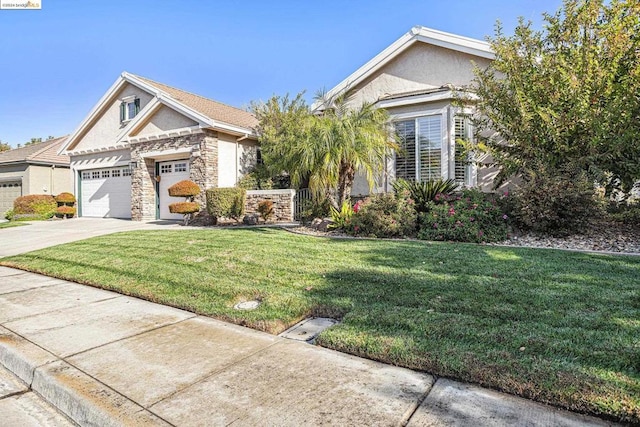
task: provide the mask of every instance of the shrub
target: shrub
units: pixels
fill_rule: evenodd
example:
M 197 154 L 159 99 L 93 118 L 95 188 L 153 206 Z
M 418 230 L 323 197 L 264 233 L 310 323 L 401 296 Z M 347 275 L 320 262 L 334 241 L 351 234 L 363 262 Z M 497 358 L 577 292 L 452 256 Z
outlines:
M 458 185 L 455 181 L 450 179 L 444 180 L 440 179 L 421 182 L 409 181 L 402 179 L 398 179 L 392 183 L 396 195 L 404 197 L 403 193 L 408 193 L 408 195 L 415 203 L 415 208 L 417 212 L 427 212 L 429 208 L 429 202 L 435 201 L 440 196 L 451 196 L 457 190 Z
M 57 207 L 56 212 L 56 216 L 64 218 L 72 218 L 75 216 L 76 212 L 76 208 L 71 206 L 63 205 Z
M 601 216 L 603 212 L 602 206 L 597 199 L 594 184 L 581 172 L 563 170 L 550 173 L 540 168 L 536 173 L 529 173 L 525 178 L 524 184 L 514 193 L 513 204 L 513 216 L 518 226 L 537 232 L 542 232 L 554 235 L 567 235 L 577 231 L 589 221 L 595 217 Z
M 326 199 L 318 199 L 315 198 L 311 199 L 301 199 L 300 218 L 303 223 L 307 223 L 311 222 L 314 218 L 324 218 L 330 215 L 331 210 L 331 206 L 330 202 Z
M 57 203 L 67 205 L 65 204 L 73 205 L 76 201 L 76 197 L 72 194 L 67 192 L 63 192 L 54 197 Z
M 334 229 L 341 229 L 346 230 L 350 223 L 351 218 L 355 212 L 348 201 L 344 201 L 342 205 L 340 210 L 338 210 L 334 207 L 330 205 L 330 212 L 333 223 L 328 227 Z
M 176 203 L 169 204 L 169 212 L 176 214 L 190 214 L 198 212 L 200 210 L 200 206 L 195 202 L 178 202 Z
M 198 203 L 189 201 L 181 202 L 173 203 L 169 204 L 169 212 L 176 214 L 184 214 L 184 226 L 188 225 L 193 213 L 200 211 L 200 207 Z
M 265 222 L 269 220 L 274 214 L 273 202 L 269 200 L 265 200 L 258 203 L 257 211 L 258 211 Z
M 48 219 L 54 216 L 58 205 L 53 196 L 49 195 L 29 195 L 25 196 L 19 197 L 14 201 L 14 215 L 25 215 L 30 217 L 30 219 Z
M 375 237 L 406 237 L 415 235 L 416 229 L 416 213 L 412 199 L 406 199 L 402 197 L 398 197 L 393 194 L 377 194 L 356 203 L 353 208 L 354 214 L 345 228 L 346 232 L 352 235 L 368 236 Z
M 5 212 L 5 219 L 10 221 L 14 219 L 14 216 L 15 214 L 13 209 L 10 209 Z
M 477 190 L 463 190 L 462 196 L 450 197 L 442 203 L 432 202 L 428 211 L 419 215 L 419 229 L 418 238 L 426 240 L 438 240 L 468 242 L 493 242 L 505 240 L 508 236 L 508 227 L 509 217 L 500 207 L 495 195 L 483 193 Z
M 626 224 L 636 226 L 640 226 L 640 203 L 633 204 L 623 204 L 611 206 L 609 208 L 609 216 L 612 220 Z
M 246 202 L 246 190 L 241 188 L 231 187 L 233 188 L 216 188 L 207 190 L 206 194 L 207 212 L 213 217 L 214 223 L 217 223 L 219 218 L 231 218 L 237 220 L 243 216 Z
M 199 186 L 194 182 L 190 180 L 184 180 L 180 181 L 168 188 L 168 192 L 170 196 L 175 197 L 192 197 L 200 194 L 201 190 Z

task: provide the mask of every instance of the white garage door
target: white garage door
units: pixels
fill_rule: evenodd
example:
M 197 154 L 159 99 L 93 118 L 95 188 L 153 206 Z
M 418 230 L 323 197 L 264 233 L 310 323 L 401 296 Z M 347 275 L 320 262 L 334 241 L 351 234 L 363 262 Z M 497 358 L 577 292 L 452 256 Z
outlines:
M 128 166 L 113 168 L 86 170 L 81 172 L 81 216 L 88 217 L 131 218 L 131 172 Z
M 0 182 L 0 219 L 4 219 L 4 213 L 9 210 L 13 208 L 13 201 L 18 197 L 22 195 L 21 181 L 6 181 L 4 182 Z
M 189 170 L 189 160 L 181 160 L 179 161 L 163 162 L 159 163 L 159 172 L 160 180 L 158 197 L 159 195 L 159 207 L 160 219 L 183 219 L 183 214 L 173 214 L 169 212 L 168 204 L 179 202 L 186 200 L 185 198 L 171 197 L 168 194 L 168 188 L 174 184 L 180 181 L 189 179 L 190 175 Z

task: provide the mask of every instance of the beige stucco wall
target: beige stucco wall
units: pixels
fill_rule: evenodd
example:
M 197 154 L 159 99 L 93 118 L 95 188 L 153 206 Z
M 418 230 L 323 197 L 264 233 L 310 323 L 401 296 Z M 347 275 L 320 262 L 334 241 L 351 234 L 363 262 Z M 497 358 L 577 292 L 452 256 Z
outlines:
M 353 97 L 349 100 L 356 105 L 365 102 L 376 102 L 379 98 L 389 95 L 441 87 L 446 84 L 451 84 L 458 86 L 469 84 L 473 78 L 473 60 L 478 66 L 485 67 L 491 62 L 486 59 L 440 47 L 417 42 L 393 60 L 364 81 L 352 89 Z
M 34 165 L 30 165 L 27 171 L 23 184 L 23 194 L 47 194 L 56 195 L 62 192 L 72 192 L 72 181 L 68 168 Z
M 24 179 L 26 172 L 27 165 L 24 162 L 23 164 L 11 165 L 0 165 L 0 178 L 4 179 L 7 178 L 16 178 L 16 180 Z
M 15 178 L 22 181 L 22 195 L 37 194 L 47 194 L 56 195 L 62 192 L 72 192 L 71 175 L 70 177 L 69 168 L 34 165 L 28 165 L 25 163 L 16 165 L 5 165 L 0 167 L 0 178 Z
M 120 122 L 120 105 L 123 98 L 134 95 L 140 99 L 140 107 L 141 111 L 150 101 L 154 96 L 130 84 L 126 84 L 113 101 L 109 105 L 102 115 L 97 120 L 84 135 L 73 150 L 77 151 L 103 147 L 114 146 L 118 135 L 127 124 Z
M 198 126 L 198 123 L 166 106 L 162 106 L 153 116 L 137 135 L 137 136 L 141 136 L 160 133 L 170 130 L 194 126 Z
M 221 187 L 231 187 L 235 186 L 240 178 L 249 171 L 256 163 L 256 149 L 257 145 L 254 141 L 248 140 L 244 140 L 238 143 L 235 136 L 219 133 L 218 136 L 218 185 Z
M 355 105 L 365 102 L 375 102 L 386 96 L 443 87 L 445 85 L 464 86 L 470 84 L 474 77 L 473 72 L 474 63 L 482 68 L 490 65 L 490 60 L 440 47 L 418 42 L 412 46 L 364 81 L 351 89 L 350 104 Z M 452 164 L 453 119 L 455 112 L 452 106 L 452 100 L 439 100 L 431 102 L 391 107 L 387 108 L 392 120 L 400 120 L 433 114 L 442 114 L 443 142 L 449 141 L 449 150 L 444 150 L 442 160 L 443 178 L 447 178 Z M 387 161 L 386 186 L 384 174 L 380 177 L 373 192 L 390 191 L 392 182 L 395 177 L 395 156 L 391 156 Z M 352 195 L 364 195 L 369 193 L 369 187 L 364 175 L 358 174 L 355 179 Z M 488 170 L 485 175 L 478 175 L 484 180 L 491 180 L 491 174 Z M 487 183 L 482 180 L 482 187 L 486 187 Z

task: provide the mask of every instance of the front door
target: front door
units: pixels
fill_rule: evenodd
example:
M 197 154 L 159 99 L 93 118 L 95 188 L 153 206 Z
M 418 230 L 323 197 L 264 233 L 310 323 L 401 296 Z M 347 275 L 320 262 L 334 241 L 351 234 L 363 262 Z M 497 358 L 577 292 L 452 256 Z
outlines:
M 189 160 L 180 160 L 176 161 L 158 162 L 158 171 L 160 179 L 158 189 L 159 219 L 173 219 L 178 220 L 183 218 L 183 214 L 173 214 L 169 212 L 169 204 L 179 202 L 185 201 L 184 197 L 170 197 L 168 193 L 168 188 L 180 181 L 189 179 L 190 175 L 189 168 Z

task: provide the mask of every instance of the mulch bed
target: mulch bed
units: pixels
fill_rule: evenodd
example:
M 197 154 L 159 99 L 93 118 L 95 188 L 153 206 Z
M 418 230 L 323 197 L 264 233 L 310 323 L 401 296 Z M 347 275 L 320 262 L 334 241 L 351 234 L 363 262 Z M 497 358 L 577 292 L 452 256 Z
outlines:
M 634 226 L 624 224 L 607 222 L 595 222 L 585 227 L 582 232 L 564 237 L 556 237 L 540 234 L 520 232 L 515 232 L 508 240 L 494 244 L 506 246 L 565 249 L 570 250 L 609 252 L 640 255 L 640 225 Z M 289 230 L 297 233 L 325 237 L 350 237 L 338 231 L 323 232 L 307 226 L 299 226 Z

